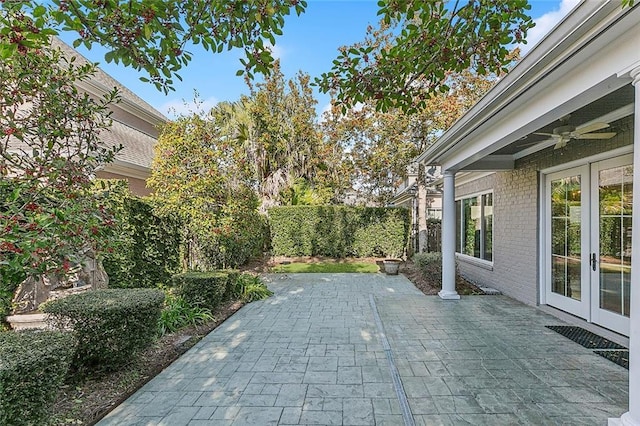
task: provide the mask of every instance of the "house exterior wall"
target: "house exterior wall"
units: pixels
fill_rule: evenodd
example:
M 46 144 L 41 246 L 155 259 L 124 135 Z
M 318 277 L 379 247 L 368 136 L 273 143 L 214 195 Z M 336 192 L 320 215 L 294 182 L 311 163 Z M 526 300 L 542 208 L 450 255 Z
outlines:
M 540 170 L 577 160 L 632 144 L 633 140 L 633 117 L 628 117 L 615 124 L 618 134 L 613 139 L 593 141 L 583 140 L 570 142 L 571 149 L 561 149 L 555 150 L 551 147 L 516 161 L 514 170 L 498 172 L 456 187 L 456 198 L 487 191 L 493 191 L 494 200 L 493 237 L 493 266 L 481 265 L 459 256 L 457 263 L 460 274 L 472 282 L 495 288 L 507 295 L 530 305 L 537 305 L 539 301 L 539 231 L 540 222 L 539 202 Z
M 127 180 L 129 189 L 133 194 L 140 196 L 145 196 L 150 195 L 151 191 L 146 185 L 146 181 L 144 179 L 136 178 L 108 172 L 101 171 L 96 173 L 96 177 L 102 179 L 112 179 Z

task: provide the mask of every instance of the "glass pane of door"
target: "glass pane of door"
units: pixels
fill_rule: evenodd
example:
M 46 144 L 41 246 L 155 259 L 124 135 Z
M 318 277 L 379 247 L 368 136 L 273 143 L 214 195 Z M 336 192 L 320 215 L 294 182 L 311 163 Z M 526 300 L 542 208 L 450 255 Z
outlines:
M 629 317 L 631 258 L 632 185 L 633 170 L 631 165 L 600 170 L 598 174 L 599 212 L 599 308 Z
M 581 271 L 582 267 L 581 254 L 581 218 L 582 214 L 581 187 L 581 179 L 580 174 L 551 181 L 551 292 L 576 300 L 581 301 Z

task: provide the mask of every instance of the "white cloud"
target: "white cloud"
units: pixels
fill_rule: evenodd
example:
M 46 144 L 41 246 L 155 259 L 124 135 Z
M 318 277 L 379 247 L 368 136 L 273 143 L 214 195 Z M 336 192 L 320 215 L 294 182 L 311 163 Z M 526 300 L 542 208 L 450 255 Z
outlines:
M 204 100 L 196 98 L 188 101 L 184 99 L 179 100 L 177 99 L 173 99 L 166 102 L 158 109 L 163 113 L 171 118 L 175 118 L 181 115 L 188 115 L 192 113 L 196 113 L 200 115 L 208 113 L 219 101 L 214 97 L 210 97 Z
M 320 113 L 319 120 L 320 123 L 324 123 L 322 122 L 326 121 L 325 118 L 333 118 L 332 115 L 332 107 L 331 103 L 327 103 L 322 109 Z M 353 106 L 352 111 L 360 111 L 364 108 L 365 104 L 360 102 Z M 338 113 L 341 118 L 343 115 L 339 110 Z
M 281 46 L 277 45 L 273 45 L 269 43 L 265 45 L 266 49 L 270 50 L 273 57 L 273 58 L 277 60 L 282 58 L 286 53 L 286 49 Z
M 329 115 L 331 113 L 332 107 L 331 103 L 327 103 L 322 109 L 319 115 L 319 122 L 322 123 L 325 121 L 325 117 Z
M 553 29 L 555 25 L 563 19 L 581 0 L 561 0 L 560 4 L 558 9 L 550 11 L 539 17 L 534 19 L 536 26 L 527 32 L 527 45 L 519 45 L 523 54 L 527 52 L 547 34 Z

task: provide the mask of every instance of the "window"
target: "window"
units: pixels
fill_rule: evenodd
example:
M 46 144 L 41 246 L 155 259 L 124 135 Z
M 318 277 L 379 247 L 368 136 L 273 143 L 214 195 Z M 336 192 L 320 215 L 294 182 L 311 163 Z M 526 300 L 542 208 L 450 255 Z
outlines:
M 427 208 L 427 212 L 426 217 L 428 219 L 436 219 L 441 220 L 442 218 L 442 209 L 440 208 Z
M 486 193 L 474 197 L 466 198 L 456 201 L 456 242 L 457 252 L 462 254 L 489 261 L 492 261 L 493 207 L 493 193 Z

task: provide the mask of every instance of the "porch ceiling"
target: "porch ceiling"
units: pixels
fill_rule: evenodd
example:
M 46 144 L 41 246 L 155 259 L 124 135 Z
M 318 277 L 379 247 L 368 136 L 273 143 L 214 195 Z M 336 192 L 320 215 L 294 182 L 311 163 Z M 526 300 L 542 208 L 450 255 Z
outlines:
M 571 113 L 568 122 L 563 123 L 558 119 L 537 130 L 535 133 L 553 133 L 553 129 L 564 124 L 568 124 L 579 127 L 589 122 L 605 120 L 609 123 L 606 116 L 610 113 L 633 103 L 634 101 L 634 90 L 632 85 L 626 85 L 604 97 Z M 524 138 L 517 141 L 493 153 L 495 155 L 515 155 L 537 144 L 543 143 L 550 138 L 532 133 Z M 604 132 L 615 131 L 615 129 L 608 128 L 603 130 Z
M 628 84 L 578 109 L 563 117 L 564 121 L 557 119 L 521 138 L 495 151 L 489 155 L 467 166 L 462 170 L 499 170 L 512 169 L 516 160 L 555 145 L 555 141 L 546 136 L 535 133 L 553 133 L 554 128 L 569 124 L 577 128 L 595 122 L 604 122 L 612 126 L 595 132 L 620 132 L 616 127 L 616 121 L 633 113 L 634 89 L 632 85 Z M 575 146 L 581 142 L 580 140 L 572 140 L 567 143 Z

